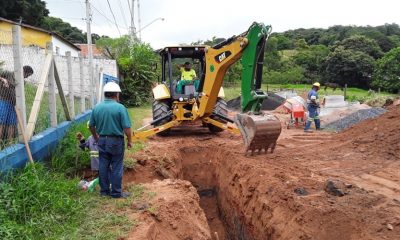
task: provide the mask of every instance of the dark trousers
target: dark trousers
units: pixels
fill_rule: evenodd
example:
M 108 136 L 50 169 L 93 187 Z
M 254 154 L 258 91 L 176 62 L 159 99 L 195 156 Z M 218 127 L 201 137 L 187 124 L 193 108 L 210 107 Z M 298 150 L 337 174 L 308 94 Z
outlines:
M 314 105 L 309 104 L 307 108 L 309 113 L 306 125 L 304 129 L 305 130 L 311 129 L 310 128 L 313 121 L 315 122 L 316 129 L 320 129 L 320 121 L 319 117 L 318 110 L 317 106 L 312 106 Z
M 100 195 L 109 195 L 113 197 L 120 197 L 122 192 L 123 161 L 124 155 L 124 138 L 104 137 L 100 137 L 98 142 L 99 156 L 99 179 L 101 190 Z M 110 187 L 110 182 L 111 184 L 111 190 Z

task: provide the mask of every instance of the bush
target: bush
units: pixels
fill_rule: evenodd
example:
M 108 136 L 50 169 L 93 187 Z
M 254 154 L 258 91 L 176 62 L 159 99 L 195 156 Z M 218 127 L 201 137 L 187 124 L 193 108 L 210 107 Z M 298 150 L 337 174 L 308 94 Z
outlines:
M 73 124 L 66 133 L 64 137 L 59 143 L 55 151 L 52 156 L 50 163 L 52 168 L 56 171 L 65 173 L 65 174 L 70 176 L 75 174 L 79 170 L 90 165 L 89 151 L 85 151 L 81 150 L 78 146 L 78 142 L 76 139 L 76 133 L 81 132 L 86 139 L 91 135 L 86 123 L 81 123 L 79 124 Z
M 128 106 L 138 106 L 148 102 L 151 100 L 152 96 L 151 92 L 152 86 L 156 81 L 156 77 L 157 75 L 153 67 L 157 61 L 157 57 L 151 48 L 148 44 L 139 43 L 135 43 L 131 48 L 130 55 L 127 57 L 122 57 L 118 59 L 118 64 L 121 70 L 121 75 L 123 75 L 124 79 L 122 83 L 122 92 L 121 101 Z

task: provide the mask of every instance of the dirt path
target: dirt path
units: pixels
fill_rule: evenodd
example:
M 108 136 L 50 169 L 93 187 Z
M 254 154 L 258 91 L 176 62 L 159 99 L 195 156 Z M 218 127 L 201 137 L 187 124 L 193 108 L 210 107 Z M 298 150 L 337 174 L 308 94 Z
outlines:
M 306 135 L 300 130 L 292 129 L 283 131 L 274 154 L 244 157 L 241 137 L 224 132 L 218 135 L 212 135 L 204 128 L 196 126 L 181 126 L 174 130 L 172 136 L 165 138 L 156 137 L 150 141 L 146 149 L 133 157 L 145 162 L 133 171 L 125 174 L 125 182 L 150 182 L 154 179 L 178 178 L 190 181 L 200 196 L 200 205 L 204 211 L 211 231 L 211 239 L 238 239 L 400 239 L 400 108 L 396 107 L 377 119 L 368 120 L 340 134 L 318 132 Z M 165 230 L 173 233 L 167 225 Z M 182 239 L 177 237 L 169 239 Z

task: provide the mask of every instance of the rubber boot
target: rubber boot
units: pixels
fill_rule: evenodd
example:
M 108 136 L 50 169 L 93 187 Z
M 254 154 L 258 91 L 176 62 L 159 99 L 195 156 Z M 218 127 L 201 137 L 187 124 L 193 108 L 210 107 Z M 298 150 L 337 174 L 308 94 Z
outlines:
M 316 130 L 321 130 L 320 123 L 320 119 L 314 119 L 316 128 Z

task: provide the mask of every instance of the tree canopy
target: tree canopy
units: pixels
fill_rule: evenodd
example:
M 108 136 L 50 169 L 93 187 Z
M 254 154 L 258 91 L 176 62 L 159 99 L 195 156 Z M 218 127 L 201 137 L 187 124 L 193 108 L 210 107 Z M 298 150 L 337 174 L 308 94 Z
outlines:
M 361 35 L 354 35 L 339 42 L 339 43 L 335 44 L 334 49 L 340 46 L 347 50 L 351 50 L 363 52 L 369 55 L 375 59 L 377 59 L 383 56 L 383 52 L 375 40 Z
M 62 36 L 66 39 L 74 43 L 86 43 L 86 35 L 79 29 L 70 25 L 69 23 L 63 21 L 62 19 L 49 16 L 51 17 L 44 17 L 40 26 L 41 27 L 45 29 L 56 33 Z
M 120 71 L 119 72 L 123 80 L 121 85 L 122 91 L 121 99 L 123 103 L 129 106 L 136 106 L 148 102 L 151 98 L 151 90 L 153 84 L 157 78 L 157 74 L 153 68 L 154 64 L 158 62 L 158 58 L 154 51 L 148 44 L 137 42 L 132 43 L 127 35 L 123 37 L 114 39 L 110 38 L 100 38 L 95 45 L 104 52 L 102 53 L 116 60 Z
M 373 86 L 381 88 L 383 90 L 389 91 L 395 93 L 400 93 L 400 47 L 396 47 L 398 48 L 393 49 L 389 52 L 385 54 L 385 56 L 378 60 L 374 75 Z
M 0 0 L 0 17 L 2 17 L 13 21 L 25 23 L 34 26 L 39 26 L 42 22 L 45 17 L 49 15 L 49 11 L 46 7 L 45 1 L 39 0 L 12 0 L 14 1 L 6 0 Z
M 364 88 L 369 88 L 375 62 L 373 58 L 367 54 L 363 52 L 346 49 L 344 47 L 340 46 L 330 53 L 326 59 L 325 66 L 325 75 L 328 81 L 338 83 L 343 86 L 345 84 L 352 86 Z
M 74 43 L 87 43 L 86 33 L 76 27 L 72 26 L 68 23 L 59 18 L 55 17 L 49 16 L 49 11 L 46 7 L 45 1 L 39 0 L 0 0 L 0 17 L 2 17 L 16 22 L 20 22 L 54 32 L 60 35 L 66 39 Z M 98 34 L 92 33 L 92 41 L 93 43 L 101 37 Z

